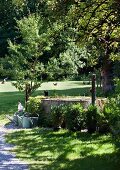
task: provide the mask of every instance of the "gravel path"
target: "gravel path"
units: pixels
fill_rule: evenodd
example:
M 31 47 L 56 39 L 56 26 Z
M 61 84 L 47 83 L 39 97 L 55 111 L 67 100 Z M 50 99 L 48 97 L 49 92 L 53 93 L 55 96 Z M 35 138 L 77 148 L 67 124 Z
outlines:
M 4 127 L 0 126 L 0 170 L 28 170 L 28 165 L 25 163 L 16 158 L 16 156 L 12 153 L 10 153 L 9 149 L 10 151 L 13 147 L 14 146 L 6 143 L 5 144 L 5 140 L 4 135 L 11 130 L 15 130 L 15 126 L 14 128 L 13 124 L 9 124 L 8 126 Z

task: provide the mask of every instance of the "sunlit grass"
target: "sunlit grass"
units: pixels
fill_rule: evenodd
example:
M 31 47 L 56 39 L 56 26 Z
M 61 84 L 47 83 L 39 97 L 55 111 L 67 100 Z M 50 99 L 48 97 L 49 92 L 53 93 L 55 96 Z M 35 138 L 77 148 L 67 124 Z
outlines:
M 83 86 L 86 87 L 90 87 L 90 85 L 83 85 L 83 82 L 81 81 L 59 81 L 61 82 L 57 81 L 55 82 L 53 81 L 51 82 L 43 82 L 41 85 L 41 86 L 37 89 L 41 91 L 46 90 L 55 90 L 53 89 L 60 90 L 72 89 L 77 88 L 83 88 Z M 12 82 L 8 82 L 10 81 L 6 82 L 4 83 L 6 84 L 1 84 L 0 82 L 0 92 L 14 92 L 19 90 L 15 88 L 12 84 Z M 57 85 L 54 85 L 54 83 L 57 83 Z
M 35 94 L 44 94 L 44 90 L 48 90 L 49 94 L 53 96 L 55 92 L 58 95 L 63 96 L 67 96 L 65 95 L 72 96 L 87 96 L 91 95 L 90 92 L 91 84 L 87 85 L 85 85 L 84 86 L 83 81 L 60 81 L 62 82 L 57 81 L 55 82 L 43 82 Z M 12 82 L 6 82 L 5 84 L 1 84 L 0 82 L 0 92 L 16 92 L 18 95 L 18 89 L 15 88 L 11 83 Z M 97 92 L 100 96 L 100 90 L 101 92 L 100 88 L 97 88 Z M 57 83 L 57 85 L 54 85 L 54 83 Z
M 52 84 L 56 82 L 48 82 L 42 83 L 40 88 L 33 94 L 33 96 L 40 95 L 44 95 L 44 90 L 48 90 L 49 96 L 55 96 L 53 95 L 60 96 L 90 96 L 90 86 L 92 85 L 83 85 L 83 82 L 81 81 L 65 81 L 61 82 L 57 82 L 57 85 Z M 22 100 L 21 101 L 24 106 L 25 100 L 25 94 L 24 92 L 20 92 L 13 86 L 12 85 L 9 81 L 4 84 L 1 84 L 0 82 L 0 120 L 5 120 L 5 115 L 8 114 L 13 114 L 17 109 L 18 100 Z M 101 91 L 99 90 L 101 89 L 97 89 L 97 92 Z
M 24 97 L 23 93 L 19 92 L 1 92 L 0 95 L 0 124 L 4 124 L 4 123 L 9 121 L 6 119 L 6 115 L 10 114 L 13 115 L 15 111 L 17 111 L 18 100 L 19 100 L 23 101 L 21 102 L 24 103 Z
M 74 133 L 73 132 L 69 132 L 66 130 L 62 130 L 58 132 L 55 132 L 51 130 L 43 129 L 35 128 L 37 129 L 28 130 L 24 130 L 7 135 L 7 142 L 11 143 L 16 145 L 14 152 L 16 153 L 18 157 L 27 161 L 30 163 L 30 168 L 31 170 L 35 169 L 56 170 L 64 170 L 62 169 L 69 170 L 89 170 L 87 169 L 93 170 L 91 169 L 98 170 L 119 170 L 120 164 L 119 159 L 120 153 L 118 152 L 118 148 L 116 148 L 114 141 L 110 135 L 101 135 L 103 136 L 96 134 L 90 135 L 86 133 L 82 133 L 78 132 Z
M 90 135 L 86 133 L 82 133 L 78 132 L 75 133 L 64 130 L 57 132 L 48 129 L 44 129 L 34 128 L 36 129 L 16 131 L 11 133 L 7 135 L 7 142 L 14 144 L 16 146 L 14 150 L 17 155 L 17 157 L 26 161 L 29 162 L 31 170 L 39 170 L 37 169 L 44 170 L 119 170 L 120 165 L 119 160 L 120 155 L 119 150 L 120 146 L 117 146 L 115 142 L 110 135 L 103 135 L 103 136 L 96 134 Z M 53 86 L 53 82 L 45 83 L 40 87 L 38 91 L 37 91 L 32 95 L 43 95 L 44 90 L 48 90 L 50 96 L 52 96 L 56 93 L 57 96 L 90 96 L 90 85 L 83 85 L 82 82 L 77 81 L 69 82 L 57 82 L 57 86 Z M 4 85 L 0 85 L 0 124 L 4 124 L 8 122 L 6 118 L 6 114 L 13 114 L 17 109 L 17 104 L 18 100 L 22 100 L 21 101 L 24 106 L 24 99 L 25 97 L 23 92 L 16 91 L 11 85 L 9 81 Z M 99 92 L 99 89 L 96 90 Z

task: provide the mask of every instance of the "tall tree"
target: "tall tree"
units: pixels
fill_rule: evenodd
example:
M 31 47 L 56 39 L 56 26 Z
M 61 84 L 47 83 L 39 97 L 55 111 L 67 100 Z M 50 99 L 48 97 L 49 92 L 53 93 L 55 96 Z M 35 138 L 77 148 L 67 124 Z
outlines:
M 88 46 L 88 50 L 92 52 L 96 48 L 96 55 L 99 51 L 99 56 L 94 55 L 92 59 L 94 64 L 100 62 L 98 61 L 102 61 L 101 64 L 101 72 L 103 80 L 103 91 L 105 92 L 109 91 L 113 88 L 113 84 L 112 79 L 113 81 L 112 69 L 113 63 L 111 57 L 112 55 L 112 57 L 117 55 L 119 51 L 118 49 L 120 44 L 120 39 L 119 35 L 120 29 L 119 30 L 120 21 L 119 17 L 120 13 L 120 5 L 117 0 L 117 2 L 113 0 L 97 0 L 86 1 L 78 0 L 64 1 L 64 5 L 62 7 L 61 5 L 62 1 L 60 0 L 55 4 L 54 2 L 54 11 L 59 11 L 58 13 L 62 15 L 63 8 L 66 9 L 66 14 L 64 19 L 66 28 L 70 30 L 71 28 L 71 35 L 69 31 L 70 40 L 76 42 L 76 44 L 82 44 Z
M 25 17 L 29 16 L 29 14 L 39 13 L 43 15 L 46 15 L 46 11 L 45 13 L 46 7 L 46 0 L 1 0 L 0 3 L 0 57 L 5 57 L 5 56 L 8 52 L 8 44 L 7 40 L 9 39 L 12 41 L 20 42 L 19 41 L 21 40 L 18 38 L 19 34 L 19 30 L 17 29 L 16 28 L 17 24 L 16 22 L 17 20 L 21 20 L 24 16 Z
M 13 36 L 14 38 L 12 39 L 8 36 L 6 36 L 18 44 L 24 43 L 23 42 L 21 34 L 20 29 L 16 29 L 16 19 L 20 20 L 25 17 L 29 17 L 33 13 L 41 16 L 44 23 L 42 28 L 38 34 L 43 35 L 43 30 L 47 30 L 46 34 L 50 43 L 50 48 L 43 51 L 41 59 L 44 64 L 48 62 L 49 59 L 53 57 L 57 59 L 61 56 L 66 56 L 64 52 L 66 52 L 69 48 L 69 44 L 74 42 L 77 47 L 81 48 L 86 47 L 88 54 L 88 63 L 95 65 L 97 64 L 101 67 L 101 71 L 103 79 L 103 90 L 106 92 L 112 89 L 112 81 L 113 77 L 112 72 L 113 58 L 117 58 L 119 50 L 118 49 L 120 45 L 119 40 L 120 42 L 119 34 L 120 30 L 119 27 L 120 21 L 119 17 L 120 13 L 120 5 L 119 1 L 115 0 L 93 0 L 89 1 L 77 0 L 72 0 L 68 1 L 64 0 L 50 0 L 52 1 L 46 0 L 10 0 L 6 1 L 1 1 L 1 9 L 2 7 L 2 3 L 12 11 L 9 17 L 5 9 L 4 11 L 7 17 L 6 23 L 11 21 L 15 21 L 11 30 L 15 30 L 14 33 L 17 32 L 17 36 Z M 1 25 L 1 30 L 3 30 L 2 23 Z M 5 28 L 7 28 L 5 24 Z M 12 33 L 12 31 L 9 32 Z
M 14 28 L 15 24 L 15 12 L 14 7 L 12 3 L 12 0 L 1 0 L 0 3 L 0 57 L 4 57 L 7 52 L 7 47 L 8 45 L 7 40 L 8 38 L 12 40 L 13 40 L 16 34 L 15 27 Z
M 42 18 L 36 14 L 36 15 L 33 14 L 26 17 L 17 22 L 19 31 L 20 31 L 22 40 L 18 45 L 18 43 L 9 41 L 9 62 L 12 66 L 16 75 L 17 81 L 17 82 L 13 84 L 20 90 L 24 90 L 26 93 L 26 102 L 27 102 L 29 97 L 41 84 L 41 82 L 38 82 L 38 78 L 44 71 L 44 64 L 42 61 L 42 55 L 45 50 L 49 50 L 51 46 L 51 42 L 47 40 L 48 36 L 49 35 L 45 32 L 48 30 L 43 29 L 44 25 Z

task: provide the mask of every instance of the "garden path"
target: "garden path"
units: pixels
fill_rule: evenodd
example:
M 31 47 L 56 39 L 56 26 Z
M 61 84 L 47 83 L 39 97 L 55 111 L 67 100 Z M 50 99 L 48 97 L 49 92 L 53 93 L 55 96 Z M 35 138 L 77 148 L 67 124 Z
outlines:
M 10 150 L 15 146 L 6 143 L 5 141 L 5 137 L 4 137 L 6 133 L 7 133 L 11 130 L 15 130 L 13 125 L 11 124 L 12 125 L 4 126 L 0 126 L 0 170 L 28 170 L 28 165 L 24 162 L 23 162 L 16 158 L 15 154 L 11 153 Z

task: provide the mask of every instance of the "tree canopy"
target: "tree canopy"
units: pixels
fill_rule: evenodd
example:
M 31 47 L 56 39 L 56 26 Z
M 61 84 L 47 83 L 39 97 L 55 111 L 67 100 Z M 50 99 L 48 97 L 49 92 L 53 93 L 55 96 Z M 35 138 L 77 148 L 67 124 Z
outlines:
M 120 39 L 119 35 L 120 31 L 120 4 L 118 0 L 68 0 L 70 1 L 62 0 L 16 0 L 2 0 L 0 3 L 1 15 L 0 26 L 0 30 L 2 37 L 0 43 L 1 53 L 1 57 L 9 56 L 13 60 L 17 67 L 16 72 L 19 68 L 23 70 L 28 70 L 28 75 L 30 76 L 29 72 L 34 66 L 35 61 L 37 61 L 37 70 L 41 73 L 40 67 L 47 71 L 44 72 L 44 77 L 52 77 L 57 78 L 62 76 L 66 77 L 68 75 L 78 73 L 81 67 L 85 67 L 89 65 L 95 67 L 100 68 L 104 81 L 104 86 L 106 91 L 113 87 L 109 84 L 111 84 L 113 77 L 113 68 L 114 60 L 119 60 L 119 53 Z M 67 73 L 65 69 L 66 65 L 68 68 Z M 23 65 L 19 62 L 24 62 L 24 67 Z M 1 66 L 1 71 L 5 67 Z M 108 83 L 110 86 L 106 87 Z

